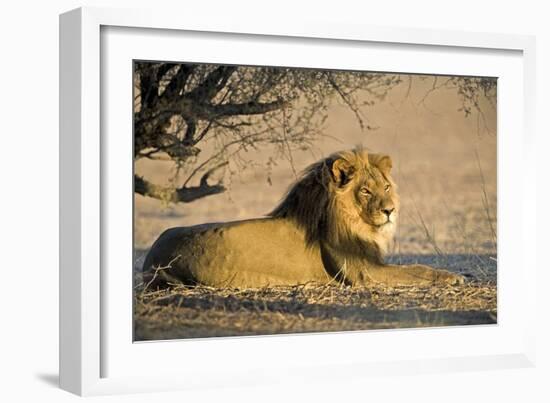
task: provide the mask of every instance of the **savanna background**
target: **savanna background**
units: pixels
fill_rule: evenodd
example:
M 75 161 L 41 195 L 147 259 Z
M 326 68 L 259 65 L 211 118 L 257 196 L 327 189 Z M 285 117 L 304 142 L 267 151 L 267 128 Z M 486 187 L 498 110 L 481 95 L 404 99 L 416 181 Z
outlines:
M 135 189 L 134 220 L 135 274 L 135 340 L 241 335 L 496 323 L 497 227 L 497 192 L 496 79 L 483 78 L 372 73 L 334 72 L 288 69 L 136 62 L 134 76 Z M 394 161 L 393 175 L 402 201 L 396 241 L 388 260 L 400 263 L 423 263 L 468 275 L 467 285 L 439 287 L 351 288 L 336 285 L 320 287 L 307 286 L 246 290 L 177 287 L 163 291 L 149 290 L 141 277 L 143 257 L 158 235 L 169 227 L 220 221 L 229 221 L 263 216 L 274 207 L 305 166 L 333 152 L 360 144 L 373 151 L 388 153 Z

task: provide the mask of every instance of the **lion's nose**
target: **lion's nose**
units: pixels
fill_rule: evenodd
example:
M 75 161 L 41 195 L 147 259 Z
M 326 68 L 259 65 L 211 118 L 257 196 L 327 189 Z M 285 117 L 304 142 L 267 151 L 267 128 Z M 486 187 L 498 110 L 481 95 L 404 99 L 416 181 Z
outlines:
M 387 217 L 391 217 L 389 216 L 394 212 L 395 208 L 386 208 L 382 210 L 384 214 L 388 215 L 387 216 Z

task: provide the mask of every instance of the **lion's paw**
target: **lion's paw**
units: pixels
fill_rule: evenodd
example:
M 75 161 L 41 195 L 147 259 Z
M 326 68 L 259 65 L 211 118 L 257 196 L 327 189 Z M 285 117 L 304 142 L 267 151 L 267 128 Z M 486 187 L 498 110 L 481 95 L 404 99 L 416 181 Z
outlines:
M 444 270 L 437 270 L 435 276 L 434 281 L 439 284 L 456 285 L 463 285 L 466 281 L 465 277 L 459 274 Z

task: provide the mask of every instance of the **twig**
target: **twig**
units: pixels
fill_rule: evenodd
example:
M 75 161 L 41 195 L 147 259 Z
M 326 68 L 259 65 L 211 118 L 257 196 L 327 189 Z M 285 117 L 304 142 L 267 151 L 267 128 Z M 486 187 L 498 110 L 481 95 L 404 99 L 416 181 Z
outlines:
M 165 270 L 172 268 L 172 264 L 178 259 L 182 256 L 178 255 L 167 264 L 169 265 L 155 267 L 154 270 L 153 276 L 149 282 L 147 283 L 142 291 L 141 295 L 143 296 L 146 291 L 151 284 L 155 281 L 160 271 Z

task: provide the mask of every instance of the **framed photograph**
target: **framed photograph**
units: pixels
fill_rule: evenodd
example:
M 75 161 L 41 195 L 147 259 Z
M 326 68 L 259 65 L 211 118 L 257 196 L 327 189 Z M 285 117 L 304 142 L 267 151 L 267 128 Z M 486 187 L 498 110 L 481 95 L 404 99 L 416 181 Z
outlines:
M 299 376 L 317 380 L 370 375 L 521 367 L 533 365 L 533 323 L 527 314 L 534 309 L 534 248 L 526 240 L 536 224 L 527 219 L 533 196 L 521 190 L 536 186 L 516 167 L 533 153 L 531 120 L 534 85 L 534 40 L 527 36 L 381 28 L 311 21 L 285 26 L 240 20 L 214 21 L 199 17 L 183 22 L 169 13 L 84 8 L 60 16 L 60 204 L 60 383 L 65 390 L 84 395 L 257 384 Z M 338 354 L 323 354 L 337 346 Z

